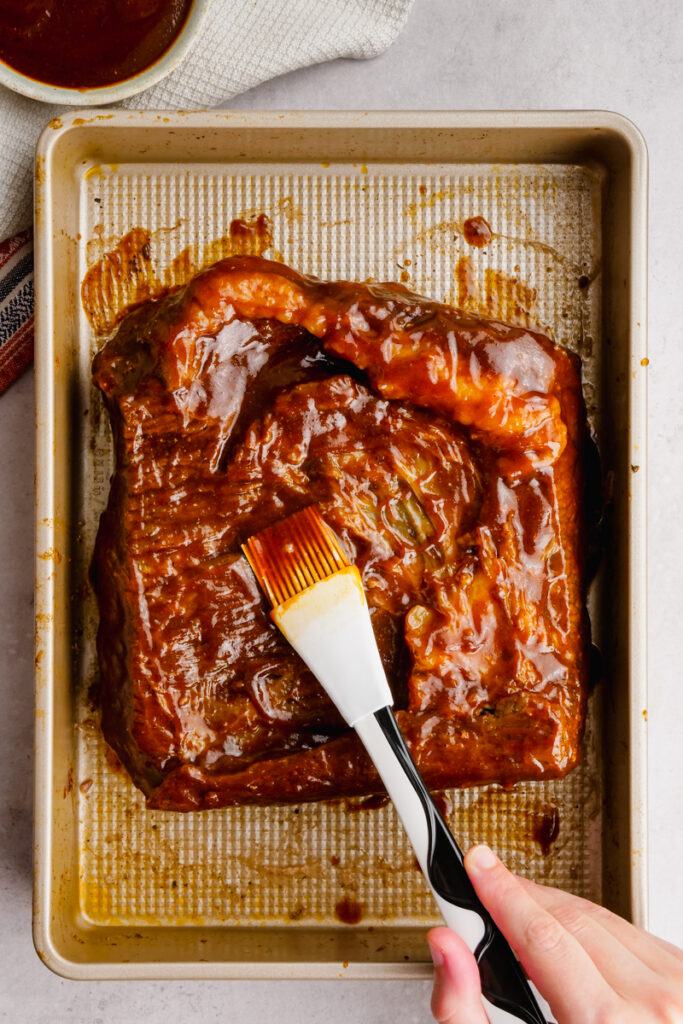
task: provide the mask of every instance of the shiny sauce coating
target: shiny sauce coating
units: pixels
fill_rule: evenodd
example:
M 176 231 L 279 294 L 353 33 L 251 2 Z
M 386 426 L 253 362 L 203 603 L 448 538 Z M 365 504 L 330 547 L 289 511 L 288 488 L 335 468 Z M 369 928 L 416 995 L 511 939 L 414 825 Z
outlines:
M 131 77 L 148 67 L 161 57 L 181 31 L 191 8 L 192 0 L 0 0 L 0 60 L 33 79 L 58 86 L 76 89 L 107 86 Z
M 279 634 L 239 546 L 246 537 L 314 502 L 361 571 L 378 644 L 393 692 L 399 724 L 429 785 L 436 787 L 563 775 L 578 759 L 585 706 L 585 618 L 580 506 L 584 416 L 577 362 L 540 334 L 491 322 L 411 294 L 399 285 L 325 284 L 258 257 L 238 257 L 217 263 L 182 290 L 131 314 L 95 359 L 94 376 L 107 401 L 115 437 L 116 469 L 97 541 L 95 576 L 101 619 L 98 638 L 104 733 L 153 807 L 186 810 L 249 802 L 299 801 L 382 791 L 373 767 L 311 674 Z

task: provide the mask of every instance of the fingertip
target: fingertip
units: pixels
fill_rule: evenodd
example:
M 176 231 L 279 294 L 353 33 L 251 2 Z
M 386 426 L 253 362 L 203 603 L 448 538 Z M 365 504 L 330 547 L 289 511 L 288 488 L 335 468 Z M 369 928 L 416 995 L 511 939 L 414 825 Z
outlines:
M 479 1019 L 478 1014 L 481 1010 L 481 988 L 478 968 L 475 960 L 467 945 L 457 934 L 447 927 L 440 926 L 429 931 L 427 937 L 435 968 L 434 985 L 432 1000 L 432 1013 L 437 1021 L 447 1021 L 458 1019 L 475 1021 Z M 455 1017 L 469 1011 L 471 1016 Z
M 472 960 L 476 964 L 469 948 L 463 939 L 455 932 L 446 926 L 438 926 L 427 932 L 427 938 L 431 949 L 438 949 L 445 960 L 462 958 L 466 960 Z
M 469 849 L 465 856 L 465 865 L 469 874 L 482 874 L 501 865 L 502 863 L 490 847 L 485 844 L 477 844 Z
M 445 959 L 445 953 L 442 947 L 443 943 L 440 933 L 446 929 L 436 928 L 426 933 L 431 955 L 435 968 L 443 967 Z

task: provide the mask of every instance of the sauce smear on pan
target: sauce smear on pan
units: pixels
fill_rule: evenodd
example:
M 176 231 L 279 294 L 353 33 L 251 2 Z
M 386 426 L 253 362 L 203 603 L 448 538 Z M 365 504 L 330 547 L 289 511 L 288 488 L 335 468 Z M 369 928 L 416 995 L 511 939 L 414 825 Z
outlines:
M 185 23 L 193 0 L 0 0 L 0 60 L 25 75 L 39 81 L 67 88 L 83 88 L 107 86 L 132 77 L 158 60 L 175 40 Z

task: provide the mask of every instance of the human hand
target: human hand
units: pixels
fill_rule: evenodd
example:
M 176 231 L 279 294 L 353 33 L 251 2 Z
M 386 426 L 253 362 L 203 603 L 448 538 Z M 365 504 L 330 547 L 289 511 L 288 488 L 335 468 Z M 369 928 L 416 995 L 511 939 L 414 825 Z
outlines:
M 465 865 L 476 892 L 518 955 L 527 974 L 547 1000 L 559 1024 L 683 1024 L 683 950 L 654 937 L 599 906 L 556 889 L 542 886 L 511 874 L 487 846 L 475 846 L 466 854 Z M 440 926 L 427 933 L 436 969 L 431 1011 L 440 1024 L 486 1024 L 487 1018 L 481 1002 L 481 990 L 477 964 L 467 945 L 450 929 Z

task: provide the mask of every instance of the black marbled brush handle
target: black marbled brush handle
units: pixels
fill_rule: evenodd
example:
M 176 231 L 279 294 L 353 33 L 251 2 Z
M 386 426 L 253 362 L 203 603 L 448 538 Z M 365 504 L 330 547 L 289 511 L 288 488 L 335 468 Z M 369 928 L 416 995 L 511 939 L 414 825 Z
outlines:
M 469 945 L 478 963 L 486 1012 L 492 1024 L 512 1024 L 515 1020 L 527 1024 L 546 1024 L 546 1019 L 510 946 L 479 899 L 466 872 L 462 853 L 443 818 L 438 811 L 412 759 L 390 707 L 384 707 L 356 723 L 355 727 L 374 762 L 397 809 L 445 920 Z

